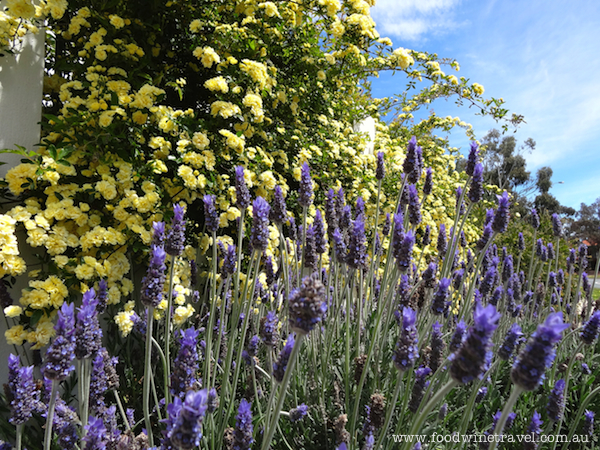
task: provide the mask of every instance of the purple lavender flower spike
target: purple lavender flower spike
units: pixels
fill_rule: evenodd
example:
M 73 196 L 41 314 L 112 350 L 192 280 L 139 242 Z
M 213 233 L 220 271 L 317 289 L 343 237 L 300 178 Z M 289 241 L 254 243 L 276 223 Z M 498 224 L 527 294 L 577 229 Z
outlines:
M 277 331 L 279 320 L 275 312 L 270 310 L 260 321 L 259 334 L 262 341 L 266 346 L 273 348 L 277 345 L 279 338 Z
M 443 223 L 439 225 L 439 230 L 437 242 L 437 249 L 439 256 L 440 259 L 443 259 L 447 251 L 447 243 L 446 230 L 445 223 L 444 225 Z
M 238 409 L 238 414 L 236 418 L 236 426 L 233 433 L 234 441 L 234 449 L 239 450 L 249 450 L 254 441 L 253 436 L 253 430 L 252 419 L 251 404 L 246 399 L 242 399 Z
M 153 228 L 153 233 L 151 245 L 158 246 L 164 246 L 165 234 L 165 223 L 161 221 L 159 222 L 153 222 L 152 226 Z
M 556 258 L 556 255 L 553 244 L 552 243 L 548 243 L 546 247 L 547 249 L 547 254 L 548 260 L 552 261 L 553 260 Z
M 409 200 L 408 209 L 409 222 L 414 226 L 416 226 L 420 223 L 422 219 L 421 210 L 421 206 L 416 186 L 411 183 L 408 187 Z
M 455 271 L 452 276 L 452 284 L 455 291 L 460 291 L 462 287 L 464 278 L 465 270 L 461 268 Z
M 380 151 L 377 154 L 376 179 L 378 180 L 382 180 L 385 176 L 384 153 Z
M 463 196 L 463 190 L 461 186 L 457 187 L 455 193 L 455 198 L 456 200 L 455 207 L 458 211 L 459 209 L 459 215 L 462 216 L 466 213 L 464 201 L 461 201 L 461 197 Z
M 482 237 L 477 241 L 476 246 L 478 250 L 483 250 L 492 237 L 493 233 L 492 223 L 488 223 L 490 224 L 485 225 L 483 232 Z
M 298 201 L 299 205 L 304 207 L 308 207 L 312 204 L 313 200 L 313 188 L 312 179 L 310 173 L 310 168 L 307 162 L 304 162 L 301 168 L 301 176 L 299 192 L 298 197 Z
M 303 279 L 301 287 L 293 292 L 289 300 L 289 323 L 292 330 L 299 334 L 308 334 L 316 325 L 322 321 L 327 309 L 327 305 L 325 293 L 325 287 L 317 277 L 313 276 L 308 276 Z
M 418 347 L 418 331 L 416 327 L 416 312 L 409 307 L 404 307 L 402 311 L 402 329 L 392 359 L 397 370 L 401 371 L 405 371 L 412 367 L 419 356 Z
M 179 410 L 172 427 L 167 435 L 173 445 L 181 450 L 190 450 L 200 445 L 200 441 L 202 436 L 202 422 L 208 407 L 207 403 L 208 397 L 206 389 L 199 391 L 187 391 L 185 400 Z
M 437 270 L 437 266 L 435 263 L 431 262 L 426 269 L 422 272 L 421 276 L 426 288 L 431 288 L 435 287 L 436 275 Z
M 345 204 L 345 197 L 343 188 L 340 187 L 336 193 L 335 206 L 338 219 L 341 218 Z
M 63 303 L 58 313 L 58 319 L 54 328 L 56 332 L 56 336 L 50 345 L 47 351 L 43 371 L 44 375 L 47 379 L 59 381 L 66 379 L 74 368 L 71 362 L 75 359 L 74 314 L 74 304 Z
M 304 265 L 312 271 L 316 270 L 318 262 L 318 258 L 316 250 L 316 246 L 315 229 L 313 225 L 307 227 L 305 239 L 305 245 L 303 254 L 304 256 Z
M 285 199 L 283 195 L 283 191 L 279 185 L 276 185 L 274 189 L 273 203 L 270 212 L 270 219 L 273 223 L 278 224 L 282 224 L 287 221 L 287 209 Z
M 88 424 L 85 428 L 86 430 L 85 435 L 82 439 L 83 443 L 84 443 L 83 450 L 105 450 L 108 442 L 107 435 L 107 431 L 102 419 L 92 416 L 90 416 Z
M 429 356 L 429 367 L 434 374 L 443 363 L 446 345 L 443 339 L 442 330 L 441 332 L 442 326 L 437 320 L 432 326 L 430 347 L 431 349 Z
M 355 215 L 355 219 L 360 217 L 360 216 L 364 214 L 365 210 L 365 203 L 362 197 L 360 196 L 359 196 L 356 201 Z
M 486 209 L 486 215 L 484 221 L 484 226 L 489 224 L 493 221 L 494 215 L 494 211 L 491 207 L 490 209 Z
M 594 412 L 589 410 L 585 410 L 584 414 L 585 420 L 583 428 L 583 433 L 584 435 L 593 436 L 594 428 L 594 422 L 595 414 Z
M 184 210 L 182 206 L 175 204 L 173 207 L 174 214 L 170 228 L 166 235 L 165 242 L 165 251 L 172 256 L 180 256 L 183 252 L 185 245 L 185 233 Z
M 106 349 L 103 346 L 97 353 L 92 361 L 92 369 L 90 383 L 90 410 L 94 413 L 98 414 L 106 408 L 104 397 L 105 392 L 112 389 L 118 389 L 119 385 L 119 379 L 116 371 L 117 357 L 111 358 Z
M 562 418 L 565 406 L 565 398 L 564 394 L 565 386 L 565 380 L 559 379 L 556 383 L 548 398 L 546 410 L 550 419 L 556 422 L 560 421 Z
M 578 267 L 580 271 L 584 271 L 588 264 L 587 257 L 587 245 L 583 244 L 581 244 L 578 250 Z
M 289 418 L 292 423 L 293 423 L 297 422 L 301 420 L 307 415 L 308 411 L 308 406 L 303 403 L 294 408 L 289 411 Z
M 534 229 L 538 229 L 540 225 L 540 219 L 536 209 L 532 207 L 530 221 L 531 221 L 531 225 L 532 225 Z
M 83 294 L 82 304 L 77 315 L 77 320 L 75 328 L 75 339 L 76 343 L 75 354 L 76 358 L 80 360 L 92 357 L 101 347 L 102 334 L 97 315 L 97 306 L 98 302 L 93 287 Z
M 531 436 L 531 439 L 524 441 L 524 450 L 537 450 L 539 441 L 539 436 L 542 430 L 543 421 L 541 419 L 541 415 L 536 411 L 534 411 L 533 416 L 529 425 L 527 429 L 527 434 Z
M 569 255 L 566 260 L 568 273 L 572 271 L 570 270 L 573 270 L 576 263 L 577 258 L 576 254 L 576 250 L 570 247 L 569 251 Z
M 600 311 L 596 311 L 590 318 L 584 326 L 582 331 L 580 335 L 582 341 L 587 345 L 592 345 L 599 335 L 600 331 Z
M 561 220 L 559 215 L 555 213 L 551 216 L 553 231 L 554 236 L 558 238 L 562 237 L 563 233 L 563 229 Z
M 363 267 L 366 263 L 367 254 L 366 253 L 366 246 L 365 225 L 362 218 L 358 217 L 353 224 L 352 231 L 350 235 L 348 248 L 347 263 L 351 268 L 358 269 Z
M 32 416 L 33 412 L 37 412 L 40 408 L 40 392 L 37 388 L 33 376 L 33 366 L 19 368 L 16 375 L 14 389 L 12 392 L 13 398 L 10 403 L 11 409 L 10 423 L 14 425 L 21 425 L 28 421 Z
M 287 339 L 285 345 L 280 354 L 277 360 L 273 365 L 273 376 L 276 381 L 282 383 L 291 353 L 295 343 L 295 338 L 294 334 L 290 334 Z
M 269 216 L 270 206 L 263 197 L 257 197 L 253 203 L 253 220 L 250 240 L 253 250 L 260 252 L 264 252 L 268 245 L 269 232 L 268 228 L 269 222 Z
M 316 250 L 318 254 L 322 254 L 326 252 L 326 247 L 325 228 L 323 218 L 321 211 L 317 208 L 315 218 L 313 224 L 315 232 L 315 242 Z
M 431 374 L 432 370 L 427 367 L 421 367 L 415 370 L 415 383 L 412 390 L 411 396 L 408 407 L 412 413 L 416 413 L 418 409 L 423 398 L 424 392 L 427 388 L 430 382 L 426 380 L 427 376 Z
M 466 338 L 459 350 L 454 354 L 450 369 L 450 374 L 453 379 L 460 383 L 467 384 L 479 377 L 488 369 L 491 361 L 492 336 L 498 326 L 500 315 L 492 304 L 484 307 L 480 305 L 476 305 L 474 313 L 474 321 L 473 325 L 469 330 Z
M 478 162 L 478 158 L 479 154 L 478 145 L 475 141 L 470 141 L 470 150 L 465 171 L 468 176 L 473 176 L 476 166 Z
M 171 373 L 170 386 L 171 394 L 183 398 L 188 390 L 192 389 L 197 381 L 198 363 L 199 356 L 197 351 L 198 343 L 198 331 L 192 327 L 185 330 L 180 330 L 179 350 L 173 365 L 173 372 Z
M 569 324 L 563 323 L 563 317 L 561 312 L 549 314 L 544 324 L 540 324 L 537 329 L 530 338 L 525 349 L 521 352 L 514 364 L 511 373 L 511 378 L 514 383 L 525 390 L 534 390 L 542 382 L 545 370 L 551 365 L 555 357 L 555 346 L 562 338 L 562 331 L 569 327 Z
M 504 341 L 502 345 L 498 351 L 498 357 L 504 360 L 509 360 L 515 349 L 523 340 L 523 334 L 521 328 L 517 323 L 513 323 L 511 327 L 508 331 L 505 337 Z
M 398 269 L 401 273 L 405 273 L 409 270 L 412 256 L 413 249 L 415 242 L 415 237 L 413 232 L 410 230 L 405 234 L 404 234 L 396 255 L 396 261 Z
M 347 248 L 342 234 L 338 227 L 334 231 L 332 236 L 334 243 L 335 256 L 338 262 L 345 263 L 347 258 Z
M 483 188 L 483 165 L 479 162 L 475 167 L 472 177 L 472 182 L 468 194 L 469 200 L 473 203 L 477 203 L 482 199 L 484 191 Z
M 97 305 L 96 307 L 98 314 L 102 314 L 106 309 L 108 297 L 108 285 L 105 279 L 101 279 L 98 284 L 97 301 Z
M 237 166 L 235 170 L 235 177 L 236 199 L 236 205 L 241 212 L 246 209 L 250 204 L 251 198 L 244 176 L 244 166 Z
M 410 140 L 407 147 L 406 155 L 405 159 L 403 163 L 403 171 L 407 178 L 408 182 L 413 184 L 417 183 L 420 177 L 421 171 L 420 161 L 421 159 L 421 148 L 417 146 L 416 136 L 413 136 Z
M 328 233 L 331 236 L 334 230 L 338 227 L 339 217 L 336 208 L 336 196 L 333 188 L 330 188 L 326 194 L 325 209 L 325 219 L 327 223 L 327 227 Z
M 525 250 L 525 243 L 524 239 L 523 234 L 522 232 L 519 232 L 518 237 L 518 242 L 517 246 L 518 250 L 522 252 L 523 251 Z
M 431 306 L 431 312 L 435 315 L 439 315 L 443 314 L 447 306 L 446 305 L 449 295 L 449 288 L 451 283 L 451 279 L 447 278 L 443 278 L 439 281 L 437 290 L 434 295 L 433 300 Z
M 509 192 L 505 191 L 501 196 L 497 196 L 498 200 L 498 207 L 494 215 L 494 218 L 492 222 L 492 229 L 494 232 L 501 233 L 505 232 L 508 226 L 509 218 L 509 210 L 510 202 L 508 194 Z
M 431 167 L 426 168 L 426 174 L 424 183 L 423 188 L 423 196 L 426 197 L 430 195 L 432 191 L 433 187 L 432 174 L 433 172 Z
M 235 273 L 237 262 L 236 247 L 234 244 L 230 244 L 227 249 L 225 253 L 221 270 L 222 275 L 226 277 L 231 276 Z
M 514 268 L 513 259 L 512 255 L 507 255 L 507 256 L 503 261 L 502 278 L 502 282 L 505 283 L 511 278 L 514 273 Z
M 449 351 L 452 353 L 456 352 L 461 346 L 463 342 L 467 328 L 466 324 L 464 320 L 460 320 L 457 324 L 451 340 L 449 346 Z
M 57 441 L 61 449 L 75 448 L 78 441 L 79 441 L 78 430 L 80 424 L 80 420 L 74 410 L 69 407 L 59 396 L 56 401 L 55 414 L 53 422 L 53 428 L 57 435 Z M 4 450 L 2 446 L 0 446 L 0 450 Z
M 165 272 L 166 268 L 165 264 L 166 252 L 162 247 L 153 246 L 151 249 L 152 254 L 146 275 L 142 280 L 142 285 L 140 299 L 143 304 L 148 307 L 157 307 L 163 298 L 163 288 L 166 278 Z
M 351 206 L 347 205 L 342 208 L 342 211 L 339 222 L 340 229 L 344 231 L 348 230 L 352 222 L 352 211 Z
M 215 206 L 215 195 L 204 195 L 203 198 L 205 221 L 206 230 L 210 233 L 214 233 L 218 230 L 219 226 L 219 216 Z
M 387 213 L 386 215 L 386 219 L 383 226 L 382 230 L 382 234 L 385 236 L 388 236 L 390 232 L 391 228 L 391 220 L 390 213 Z
M 430 225 L 426 225 L 424 233 L 421 244 L 423 248 L 430 244 L 431 242 L 431 230 Z

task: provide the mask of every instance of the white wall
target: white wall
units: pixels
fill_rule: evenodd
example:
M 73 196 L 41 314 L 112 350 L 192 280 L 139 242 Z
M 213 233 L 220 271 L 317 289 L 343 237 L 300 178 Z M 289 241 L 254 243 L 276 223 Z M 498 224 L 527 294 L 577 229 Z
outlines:
M 0 149 L 16 149 L 15 143 L 33 151 L 40 137 L 41 104 L 43 84 L 44 56 L 44 40 L 43 31 L 37 35 L 27 35 L 24 40 L 22 50 L 16 55 L 6 55 L 0 58 Z M 7 345 L 4 336 L 6 328 L 6 323 L 4 319 L 0 319 L 0 384 L 5 383 L 7 378 L 7 357 L 10 352 L 14 352 L 14 348 Z M 0 154 L 0 161 L 8 163 L 0 166 L 0 177 L 4 177 L 8 169 L 18 164 L 21 159 L 21 155 Z M 18 285 L 10 291 L 16 301 L 20 296 L 21 287 L 25 287 L 27 281 L 24 275 Z M 13 205 L 4 206 L 0 204 L 0 214 Z M 26 254 L 22 254 L 26 261 L 32 259 Z M 19 241 L 24 242 L 25 236 L 19 236 Z M 20 245 L 21 253 L 24 249 L 24 245 Z

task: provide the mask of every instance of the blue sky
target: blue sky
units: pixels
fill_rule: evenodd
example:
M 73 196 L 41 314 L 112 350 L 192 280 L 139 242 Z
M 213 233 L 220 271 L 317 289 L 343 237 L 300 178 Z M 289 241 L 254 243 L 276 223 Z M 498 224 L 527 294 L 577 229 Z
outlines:
M 530 136 L 538 145 L 533 153 L 525 155 L 532 175 L 542 166 L 550 166 L 554 172 L 551 193 L 564 205 L 579 209 L 581 203 L 590 204 L 600 196 L 600 4 L 597 0 L 579 1 L 548 0 L 544 1 L 483 0 L 378 0 L 371 12 L 381 36 L 391 38 L 395 46 L 437 53 L 439 57 L 455 58 L 462 69 L 457 73 L 446 67 L 446 72 L 465 77 L 484 86 L 486 97 L 503 98 L 509 111 L 524 115 L 527 123 L 520 126 L 516 136 L 520 144 Z M 501 127 L 491 119 L 476 116 L 467 108 L 458 109 L 452 102 L 439 101 L 431 105 L 439 116 L 457 116 L 472 124 L 479 140 L 491 129 Z M 403 80 L 382 73 L 380 78 L 372 80 L 373 94 L 377 97 L 390 96 L 401 89 L 394 88 Z M 463 134 L 451 136 L 451 144 L 464 149 L 468 146 Z

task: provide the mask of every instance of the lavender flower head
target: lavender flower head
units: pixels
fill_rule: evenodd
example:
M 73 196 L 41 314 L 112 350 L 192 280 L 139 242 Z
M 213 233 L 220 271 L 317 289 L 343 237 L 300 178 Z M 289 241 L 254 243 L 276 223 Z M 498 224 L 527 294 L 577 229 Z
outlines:
M 390 213 L 386 213 L 386 219 L 383 226 L 382 230 L 382 234 L 385 236 L 388 236 L 390 232 L 391 228 L 391 220 Z
M 554 236 L 558 238 L 562 237 L 563 233 L 563 229 L 561 220 L 559 215 L 555 213 L 551 215 L 551 219 L 553 228 L 553 232 Z
M 521 328 L 517 323 L 513 323 L 510 329 L 508 330 L 503 343 L 498 352 L 498 357 L 504 360 L 509 360 L 515 349 L 523 340 L 523 334 Z
M 421 276 L 424 283 L 425 287 L 430 288 L 431 288 L 435 287 L 436 275 L 437 270 L 437 266 L 435 263 L 431 262 L 426 269 L 422 272 Z
M 392 357 L 396 370 L 405 371 L 412 367 L 419 356 L 418 347 L 418 331 L 416 327 L 416 312 L 409 307 L 404 307 L 402 311 L 402 328 L 399 339 L 397 343 L 396 348 Z
M 404 174 L 406 174 L 408 182 L 413 184 L 417 183 L 420 177 L 422 168 L 421 165 L 422 152 L 421 148 L 417 145 L 417 141 L 414 135 L 410 140 L 407 147 L 406 155 L 405 159 L 403 163 L 403 170 Z
M 254 251 L 262 252 L 265 251 L 268 245 L 269 232 L 268 228 L 269 222 L 269 216 L 270 206 L 263 197 L 257 197 L 253 203 L 253 219 L 250 242 Z
M 530 221 L 531 221 L 531 225 L 532 225 L 534 229 L 538 229 L 540 225 L 540 219 L 536 209 L 532 207 Z
M 277 382 L 282 383 L 285 373 L 291 354 L 293 348 L 295 344 L 295 339 L 294 334 L 290 334 L 287 339 L 285 345 L 280 354 L 276 362 L 273 363 L 273 376 Z
M 443 314 L 447 306 L 446 303 L 449 296 L 449 288 L 451 283 L 451 279 L 447 278 L 443 278 L 439 281 L 437 290 L 434 295 L 433 300 L 431 306 L 431 310 L 434 315 L 439 315 Z
M 167 436 L 175 447 L 181 450 L 190 450 L 195 447 L 199 446 L 202 435 L 202 422 L 208 407 L 207 403 L 208 399 L 207 390 L 205 389 L 198 391 L 189 390 L 186 394 L 185 399 L 174 420 L 172 428 L 168 431 Z
M 474 141 L 470 141 L 470 150 L 465 171 L 468 176 L 473 176 L 478 160 L 479 153 L 478 148 L 478 144 Z
M 180 330 L 179 350 L 173 365 L 173 372 L 171 373 L 170 388 L 172 394 L 183 398 L 186 392 L 192 388 L 197 381 L 198 363 L 199 358 L 197 349 L 198 345 L 197 339 L 199 332 L 192 327 L 185 330 Z
M 422 219 L 421 210 L 421 206 L 416 186 L 411 183 L 408 187 L 409 200 L 408 209 L 409 222 L 414 226 L 418 225 Z
M 236 205 L 241 212 L 246 209 L 250 204 L 251 198 L 244 176 L 244 166 L 237 166 L 235 170 L 235 177 L 236 199 Z
M 36 386 L 33 376 L 33 366 L 19 368 L 14 379 L 14 385 L 11 393 L 13 397 L 10 403 L 11 409 L 10 423 L 14 425 L 21 425 L 28 421 L 32 414 L 40 409 L 40 393 Z
M 108 442 L 106 428 L 101 418 L 90 416 L 88 424 L 85 428 L 86 431 L 82 441 L 84 443 L 83 450 L 105 450 Z
M 215 195 L 204 195 L 203 200 L 205 220 L 205 224 L 206 228 L 209 233 L 216 233 L 219 227 L 219 216 L 217 211 L 215 207 Z
M 439 225 L 439 230 L 437 242 L 437 250 L 439 254 L 439 258 L 441 259 L 445 256 L 447 249 L 447 245 L 446 230 L 445 223 L 444 225 L 443 223 Z
M 565 399 L 564 392 L 566 383 L 564 379 L 559 379 L 556 383 L 548 398 L 548 401 L 546 409 L 550 419 L 556 422 L 560 421 L 562 418 L 565 406 Z
M 428 386 L 430 382 L 425 379 L 433 372 L 430 368 L 426 367 L 420 367 L 415 370 L 415 383 L 414 383 L 408 407 L 412 413 L 416 413 L 423 398 L 424 392 Z
M 451 340 L 449 347 L 449 351 L 452 353 L 456 352 L 461 346 L 463 342 L 467 328 L 466 324 L 464 320 L 460 320 L 457 324 Z
M 364 214 L 365 210 L 365 204 L 364 199 L 360 196 L 359 196 L 356 201 L 355 212 L 355 218 L 357 218 Z
M 431 194 L 433 187 L 432 174 L 433 172 L 431 167 L 426 168 L 426 174 L 424 183 L 423 188 L 423 196 L 426 197 Z
M 562 331 L 569 327 L 569 324 L 563 323 L 563 317 L 561 312 L 557 312 L 549 315 L 544 323 L 539 325 L 528 341 L 526 347 L 520 354 L 513 366 L 511 373 L 511 378 L 514 383 L 525 390 L 534 390 L 542 382 L 545 370 L 551 365 L 555 357 L 555 346 L 562 338 Z
M 326 252 L 325 223 L 324 225 L 323 217 L 321 211 L 317 208 L 315 218 L 313 224 L 315 232 L 315 244 L 316 250 L 318 254 L 322 254 Z
M 400 245 L 395 253 L 398 270 L 402 273 L 405 273 L 409 270 L 414 246 L 415 242 L 415 237 L 413 232 L 410 230 L 405 234 L 403 234 L 402 239 Z
M 522 232 L 519 232 L 518 237 L 518 242 L 517 246 L 518 250 L 522 252 L 523 251 L 525 250 L 525 242 L 524 237 Z
M 246 399 L 242 399 L 238 409 L 238 414 L 236 417 L 236 426 L 233 434 L 234 440 L 234 449 L 239 450 L 246 450 L 250 449 L 253 442 L 254 442 L 253 435 L 251 404 Z
M 505 191 L 501 196 L 497 196 L 498 200 L 498 207 L 494 215 L 494 218 L 492 222 L 492 229 L 494 232 L 501 233 L 505 232 L 508 226 L 509 216 L 509 210 L 510 202 L 508 194 L 509 192 Z
M 308 207 L 312 204 L 313 190 L 313 186 L 312 179 L 310 173 L 310 168 L 307 162 L 304 162 L 301 168 L 301 176 L 299 192 L 298 197 L 298 201 L 299 205 L 304 207 Z
M 325 293 L 325 287 L 317 277 L 309 276 L 303 279 L 301 287 L 293 292 L 289 301 L 289 321 L 291 329 L 300 334 L 308 334 L 317 324 L 321 322 L 327 310 L 327 305 Z
M 67 378 L 74 367 L 71 363 L 75 357 L 74 318 L 74 304 L 63 303 L 58 313 L 58 319 L 54 329 L 57 334 L 47 350 L 43 372 L 45 377 L 50 380 L 61 381 Z
M 578 260 L 579 266 L 579 270 L 585 270 L 588 264 L 587 257 L 587 245 L 583 244 L 581 244 L 578 250 L 579 255 Z
M 236 247 L 234 244 L 230 244 L 225 252 L 221 269 L 221 273 L 224 277 L 231 276 L 235 273 L 237 262 Z
M 261 339 L 266 346 L 274 348 L 278 341 L 279 337 L 277 331 L 279 320 L 275 312 L 270 310 L 260 321 L 259 332 Z
M 307 415 L 308 411 L 308 406 L 303 403 L 294 408 L 289 411 L 289 417 L 290 421 L 294 423 L 299 421 L 301 420 Z
M 594 412 L 589 410 L 585 410 L 584 415 L 585 420 L 583 428 L 583 433 L 590 436 L 593 436 L 594 426 L 594 422 L 595 414 Z
M 105 279 L 101 279 L 98 284 L 97 301 L 97 305 L 96 307 L 98 314 L 102 314 L 106 309 L 108 297 L 108 285 Z
M 151 245 L 160 246 L 164 246 L 165 234 L 165 223 L 161 221 L 159 222 L 153 222 L 152 226 L 153 230 L 153 233 Z
M 76 343 L 75 354 L 76 358 L 80 360 L 87 358 L 91 358 L 101 347 L 102 331 L 99 325 L 97 307 L 98 301 L 93 287 L 83 294 L 82 305 L 77 315 L 77 321 L 75 329 L 75 339 Z
M 492 336 L 498 326 L 500 315 L 493 305 L 482 306 L 477 304 L 474 311 L 474 321 L 473 325 L 469 330 L 466 338 L 459 350 L 454 354 L 450 368 L 450 375 L 456 381 L 463 384 L 467 384 L 479 377 L 488 369 L 491 361 Z
M 382 180 L 385 176 L 384 153 L 381 151 L 377 153 L 376 179 L 378 180 Z
M 590 318 L 584 326 L 582 331 L 580 335 L 582 341 L 587 345 L 592 345 L 599 335 L 600 331 L 600 311 L 596 311 Z
M 312 271 L 316 270 L 318 261 L 318 258 L 316 250 L 316 246 L 315 229 L 313 225 L 309 225 L 307 229 L 305 237 L 305 245 L 303 253 L 304 261 L 304 265 Z
M 342 263 L 345 263 L 347 258 L 347 248 L 345 243 L 344 238 L 339 228 L 336 228 L 332 234 L 332 238 L 334 242 L 334 246 L 335 256 L 337 260 Z
M 287 221 L 287 209 L 285 199 L 283 195 L 283 191 L 279 185 L 276 185 L 274 189 L 273 203 L 270 212 L 270 219 L 273 223 L 277 224 L 281 224 Z
M 163 296 L 163 288 L 166 277 L 165 273 L 166 265 L 165 267 L 166 252 L 162 247 L 152 246 L 151 248 L 152 254 L 146 275 L 142 280 L 142 285 L 140 299 L 143 304 L 148 307 L 157 307 L 162 300 Z
M 366 251 L 366 246 L 365 225 L 362 218 L 358 217 L 354 222 L 350 236 L 348 247 L 348 251 L 346 263 L 352 268 L 356 269 L 361 268 L 365 265 L 367 256 Z
M 477 203 L 482 199 L 484 191 L 483 188 L 483 165 L 479 162 L 475 167 L 474 171 L 472 175 L 472 180 L 470 188 L 468 194 L 469 200 L 473 203 Z
M 184 212 L 184 208 L 178 204 L 174 204 L 173 208 L 174 214 L 170 228 L 166 235 L 165 242 L 165 249 L 166 253 L 172 256 L 178 256 L 182 254 L 185 246 L 185 231 Z

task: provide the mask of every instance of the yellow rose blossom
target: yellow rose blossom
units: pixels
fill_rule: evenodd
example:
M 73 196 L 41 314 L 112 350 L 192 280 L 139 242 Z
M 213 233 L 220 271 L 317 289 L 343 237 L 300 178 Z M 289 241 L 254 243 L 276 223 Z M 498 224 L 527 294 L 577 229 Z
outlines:
M 193 51 L 193 55 L 197 58 L 200 59 L 204 67 L 211 68 L 213 64 L 218 64 L 222 61 L 219 56 L 212 47 L 207 46 L 203 48 L 198 47 Z
M 477 83 L 473 83 L 472 88 L 476 95 L 480 96 L 484 94 L 484 87 L 481 85 Z
M 219 134 L 220 134 L 226 138 L 226 142 L 227 146 L 234 150 L 239 154 L 242 154 L 245 144 L 244 136 L 240 137 L 227 130 L 219 130 Z
M 220 92 L 225 93 L 229 92 L 229 87 L 227 82 L 223 76 L 218 76 L 205 81 L 204 86 L 211 91 L 216 92 L 216 91 Z
M 33 335 L 35 341 L 35 345 L 32 346 L 32 350 L 36 350 L 41 348 L 49 344 L 51 338 L 55 336 L 55 331 L 53 322 L 45 315 L 37 324 L 36 328 Z
M 114 320 L 117 325 L 122 336 L 126 337 L 130 334 L 133 329 L 134 324 L 132 318 L 134 314 L 133 311 L 123 311 L 118 313 L 118 314 L 114 316 Z
M 11 305 L 4 308 L 4 313 L 6 317 L 12 318 L 20 316 L 22 314 L 23 310 L 20 306 L 16 305 Z
M 211 114 L 213 117 L 220 116 L 223 118 L 229 118 L 235 115 L 241 114 L 241 109 L 236 105 L 232 103 L 223 101 L 216 101 L 211 104 Z
M 17 195 L 21 194 L 25 189 L 22 185 L 29 183 L 28 178 L 34 181 L 36 177 L 35 174 L 38 167 L 33 164 L 20 164 L 15 167 L 8 170 L 5 179 L 8 184 L 8 187 L 12 194 Z
M 175 309 L 173 317 L 173 322 L 175 326 L 180 326 L 189 318 L 193 315 L 195 311 L 192 305 L 189 304 L 185 306 L 179 306 Z
M 16 325 L 5 331 L 5 337 L 8 345 L 16 345 L 21 346 L 27 337 L 27 333 L 22 325 Z

